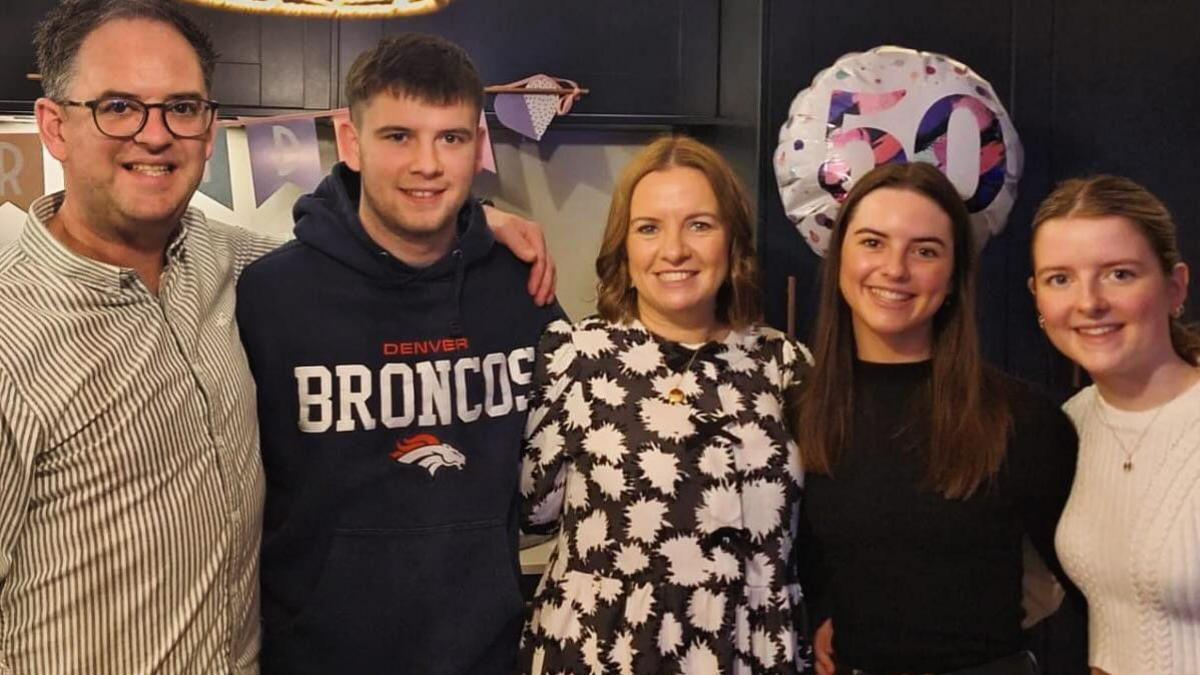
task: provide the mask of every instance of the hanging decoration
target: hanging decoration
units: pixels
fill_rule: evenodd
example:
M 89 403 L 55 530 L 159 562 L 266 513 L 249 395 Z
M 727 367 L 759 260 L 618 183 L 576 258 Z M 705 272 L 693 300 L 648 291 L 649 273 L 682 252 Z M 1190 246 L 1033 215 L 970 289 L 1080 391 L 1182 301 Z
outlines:
M 206 164 L 204 173 L 198 191 L 231 210 L 234 208 L 233 200 L 228 147 L 228 128 L 221 127 L 216 130 L 213 153 Z
M 246 125 L 246 136 L 249 149 L 256 207 L 260 206 L 284 185 L 290 183 L 307 192 L 314 190 L 323 176 L 320 159 L 316 129 L 313 117 L 284 120 L 244 121 Z
M 31 202 L 45 193 L 42 147 L 38 133 L 19 133 L 17 134 L 0 134 L 0 203 L 11 202 L 22 210 L 27 211 Z
M 348 19 L 373 19 L 415 16 L 437 12 L 449 5 L 452 0 L 186 0 L 193 4 L 206 7 L 250 13 L 313 18 Z
M 496 162 L 492 142 L 490 130 L 487 123 L 485 111 L 481 109 L 479 121 L 479 141 L 481 145 L 481 170 L 497 174 Z
M 936 165 L 955 185 L 970 211 L 978 246 L 982 248 L 988 238 L 1001 232 L 1014 203 L 1023 165 L 1023 149 L 1008 114 L 990 84 L 964 64 L 943 55 L 884 45 L 862 53 L 850 53 L 816 75 L 811 85 L 796 95 L 780 134 L 773 162 L 785 213 L 817 255 L 824 255 L 830 243 L 832 221 L 856 178 L 883 163 L 922 161 Z
M 540 140 L 555 116 L 567 114 L 577 99 L 588 92 L 573 81 L 541 74 L 537 74 L 506 85 L 487 87 L 485 92 L 496 94 L 493 106 L 498 120 L 507 127 L 520 134 L 535 141 Z

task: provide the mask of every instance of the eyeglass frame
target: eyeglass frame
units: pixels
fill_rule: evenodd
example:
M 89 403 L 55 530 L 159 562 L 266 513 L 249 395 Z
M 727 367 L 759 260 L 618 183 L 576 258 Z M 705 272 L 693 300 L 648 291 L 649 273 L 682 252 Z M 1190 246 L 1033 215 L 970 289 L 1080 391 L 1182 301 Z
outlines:
M 67 99 L 56 101 L 58 104 L 71 107 L 84 107 L 90 109 L 95 127 L 104 136 L 118 140 L 131 140 L 143 131 L 149 119 L 151 109 L 159 108 L 162 112 L 163 126 L 177 139 L 202 139 L 211 129 L 217 117 L 219 103 L 214 100 L 201 98 L 183 97 L 170 99 L 157 103 L 148 103 L 136 98 L 125 96 L 107 96 L 100 98 L 83 101 L 78 101 Z M 103 130 L 98 119 L 98 106 L 101 102 L 115 99 L 133 102 L 143 107 L 142 120 L 136 130 L 129 134 L 123 135 L 113 135 Z M 177 103 L 182 101 L 202 103 L 209 106 L 209 118 L 204 130 L 194 135 L 181 135 L 171 128 L 166 116 L 166 107 L 171 104 Z

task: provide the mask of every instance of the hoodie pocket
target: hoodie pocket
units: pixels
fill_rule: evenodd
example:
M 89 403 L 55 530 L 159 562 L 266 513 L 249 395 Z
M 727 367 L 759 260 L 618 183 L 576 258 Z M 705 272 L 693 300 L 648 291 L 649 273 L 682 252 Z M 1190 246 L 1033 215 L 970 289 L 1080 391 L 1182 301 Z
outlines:
M 307 673 L 350 672 L 425 673 L 510 672 L 517 647 L 523 605 L 519 590 L 514 546 L 506 522 L 493 520 L 406 530 L 338 530 L 331 541 L 325 567 L 304 608 L 294 618 L 264 636 L 263 665 L 265 672 Z

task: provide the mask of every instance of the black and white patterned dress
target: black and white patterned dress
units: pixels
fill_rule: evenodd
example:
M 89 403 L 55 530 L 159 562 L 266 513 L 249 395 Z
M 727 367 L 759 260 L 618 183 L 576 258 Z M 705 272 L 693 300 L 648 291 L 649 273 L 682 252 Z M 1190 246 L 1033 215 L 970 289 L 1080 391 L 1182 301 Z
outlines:
M 731 331 L 723 341 L 705 344 L 687 368 L 694 351 L 652 336 L 638 321 L 622 326 L 591 317 L 573 325 L 560 321 L 551 324 L 541 341 L 522 469 L 523 522 L 529 530 L 550 529 L 561 520 L 556 546 L 535 597 L 532 618 L 522 637 L 522 669 L 533 674 L 583 673 L 715 675 L 719 673 L 797 673 L 809 663 L 793 550 L 802 480 L 798 454 L 782 412 L 784 392 L 798 385 L 812 358 L 803 346 L 768 328 Z M 668 392 L 678 386 L 687 396 L 683 403 L 669 403 Z

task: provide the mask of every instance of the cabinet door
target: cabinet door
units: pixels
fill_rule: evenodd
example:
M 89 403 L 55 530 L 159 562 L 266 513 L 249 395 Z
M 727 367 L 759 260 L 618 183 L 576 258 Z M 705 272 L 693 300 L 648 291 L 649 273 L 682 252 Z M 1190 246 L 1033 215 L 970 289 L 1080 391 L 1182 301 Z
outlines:
M 4 38 L 0 42 L 0 103 L 6 112 L 27 112 L 32 110 L 32 102 L 42 94 L 40 83 L 26 79 L 26 74 L 37 72 L 35 51 L 31 41 L 35 25 L 49 9 L 58 3 L 54 0 L 28 0 L 20 3 L 7 3 L 4 8 L 3 27 L 0 32 Z
M 323 20 L 264 16 L 189 7 L 186 11 L 197 20 L 211 37 L 219 55 L 214 81 L 214 97 L 226 107 L 252 107 L 298 109 L 326 109 L 332 104 L 333 78 L 332 45 L 333 21 Z
M 414 31 L 438 34 L 465 47 L 487 84 L 500 84 L 541 73 L 573 79 L 592 91 L 575 105 L 573 112 L 630 115 L 673 115 L 716 116 L 720 0 L 607 0 L 600 2 L 549 0 L 458 0 L 439 13 L 410 19 L 363 22 L 344 21 L 339 24 L 339 80 L 341 84 L 355 57 L 385 35 Z M 339 100 L 345 101 L 339 86 Z

